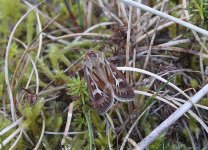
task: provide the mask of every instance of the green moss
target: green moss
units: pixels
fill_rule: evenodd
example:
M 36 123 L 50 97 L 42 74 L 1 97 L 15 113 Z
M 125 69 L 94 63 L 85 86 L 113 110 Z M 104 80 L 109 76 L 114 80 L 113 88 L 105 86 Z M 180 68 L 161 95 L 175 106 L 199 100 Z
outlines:
M 2 96 L 4 89 L 4 71 L 0 72 L 0 98 Z
M 197 70 L 198 67 L 197 62 L 198 57 L 197 56 L 193 56 L 192 58 L 191 56 L 191 62 L 190 60 L 191 65 L 190 63 L 191 66 L 190 67 L 195 70 Z
M 57 85 L 62 85 L 69 81 L 68 77 L 65 75 L 63 71 L 58 71 L 58 69 L 55 73 L 55 79 L 54 83 Z
M 1 121 L 0 126 L 0 131 L 1 131 L 6 128 L 13 123 L 8 119 L 4 117 L 0 114 L 0 123 Z M 1 146 L 3 145 L 1 145 L 3 141 L 11 135 L 16 129 L 14 128 L 10 129 L 9 131 L 4 134 L 0 136 L 0 144 Z M 17 149 L 24 149 L 24 142 L 23 138 L 20 138 L 20 139 L 15 147 Z M 2 150 L 5 150 L 10 149 L 11 145 L 13 144 L 16 139 L 14 139 L 16 138 L 12 139 L 9 143 L 4 146 L 3 147 Z
M 5 128 L 9 126 L 12 122 L 8 119 L 7 120 L 4 116 L 3 117 L 1 113 L 0 115 L 0 123 L 1 121 L 0 126 L 0 131 L 1 131 Z M 11 133 L 12 135 L 12 131 L 13 133 L 15 129 L 11 129 L 11 130 L 0 136 L 0 145 Z M 10 145 L 11 144 L 8 144 L 2 148 L 6 149 L 9 149 Z
M 86 136 L 88 133 L 87 132 L 81 135 L 76 136 L 71 139 L 67 139 L 66 143 L 67 142 L 68 144 L 69 142 L 72 148 L 72 150 L 79 150 L 81 146 L 83 148 L 81 149 L 85 149 L 83 150 L 88 149 L 90 148 L 85 148 L 85 146 L 84 145 Z
M 141 122 L 141 126 L 144 131 L 145 135 L 148 135 L 152 130 L 150 123 L 149 123 L 145 121 L 144 122 L 142 118 Z
M 86 98 L 86 97 L 88 94 L 87 90 L 87 86 L 85 80 L 81 79 L 79 75 L 77 78 L 72 78 L 68 83 L 69 91 L 72 96 L 79 96 L 85 98 Z M 84 104 L 86 103 L 84 102 L 83 102 Z
M 59 65 L 59 60 L 58 62 L 59 58 L 59 55 L 63 55 L 61 52 L 56 49 L 56 47 L 52 46 L 51 47 L 49 53 L 49 58 L 52 65 L 53 70 L 60 70 Z
M 14 58 L 18 56 L 19 51 L 18 50 L 18 45 L 17 47 L 16 43 L 12 43 L 10 49 L 8 57 L 9 60 L 13 60 Z
M 169 34 L 171 38 L 175 38 L 177 35 L 177 24 L 174 24 L 168 27 L 170 34 Z
M 53 114 L 47 114 L 46 119 L 47 117 L 46 122 L 46 130 L 49 131 L 56 132 L 60 132 L 60 129 L 63 122 L 62 116 L 60 114 L 56 114 L 57 113 Z M 62 137 L 63 139 L 63 135 L 46 135 L 43 140 L 45 144 L 46 149 L 57 149 L 59 146 L 59 142 L 60 144 Z
M 39 63 L 39 65 L 38 65 L 41 70 L 42 73 L 47 76 L 50 80 L 54 80 L 55 76 L 54 75 L 51 71 L 49 67 L 49 65 L 48 65 L 42 60 L 40 60 Z
M 191 79 L 190 82 L 192 88 L 196 89 L 199 85 L 197 80 L 195 79 Z
M 22 123 L 25 130 L 34 143 L 39 139 L 42 127 L 43 119 L 41 114 L 44 113 L 46 124 L 46 131 L 57 132 L 63 132 L 67 118 L 67 111 L 64 111 L 70 103 L 74 102 L 73 114 L 69 132 L 83 132 L 84 134 L 69 135 L 66 139 L 65 146 L 66 149 L 70 147 L 74 150 L 85 149 L 109 149 L 108 144 L 108 139 L 112 145 L 113 149 L 116 149 L 116 135 L 118 139 L 118 148 L 132 123 L 132 121 L 126 122 L 125 127 L 126 131 L 120 131 L 119 136 L 114 134 L 111 128 L 109 130 L 109 140 L 106 131 L 106 127 L 107 121 L 105 116 L 101 116 L 90 106 L 89 95 L 85 80 L 78 76 L 75 78 L 70 78 L 69 74 L 76 73 L 80 68 L 81 60 L 77 65 L 72 65 L 76 60 L 80 60 L 83 55 L 89 50 L 99 50 L 107 44 L 102 44 L 95 42 L 97 38 L 89 40 L 84 40 L 84 36 L 79 42 L 71 42 L 74 38 L 63 39 L 69 43 L 68 45 L 63 44 L 58 41 L 52 41 L 45 37 L 42 44 L 41 58 L 38 61 L 38 67 L 40 90 L 44 92 L 50 85 L 49 89 L 54 88 L 60 85 L 67 85 L 68 89 L 53 92 L 41 95 L 44 98 L 53 98 L 53 96 L 59 96 L 57 99 L 45 102 L 45 104 L 38 100 L 34 105 L 26 101 L 19 102 L 17 113 L 18 117 L 25 117 Z M 2 59 L 0 59 L 0 98 L 9 99 L 5 85 L 3 64 L 4 65 L 5 48 L 8 41 L 8 36 L 17 21 L 28 9 L 18 0 L 13 0 L 11 6 L 11 1 L 5 0 L 0 0 L 0 36 L 1 52 Z M 64 1 L 53 1 L 41 4 L 38 8 L 45 14 L 52 18 L 59 13 L 62 14 L 55 21 L 76 34 L 77 31 L 81 33 L 85 23 L 84 16 L 84 12 L 83 1 L 78 0 L 76 1 L 67 1 L 75 18 L 71 18 Z M 38 26 L 35 12 L 31 12 L 23 21 L 17 29 L 15 33 L 14 37 L 27 45 L 31 44 L 37 34 Z M 193 17 L 190 21 L 206 28 L 206 22 L 208 14 L 207 7 L 208 1 L 192 0 L 190 4 L 191 14 Z M 141 118 L 138 127 L 142 136 L 148 135 L 158 124 L 161 120 L 155 115 L 151 115 L 155 108 L 162 108 L 158 102 Z M 22 44 L 14 40 L 11 44 L 9 55 L 9 78 L 13 77 L 13 73 L 17 63 L 23 52 Z M 25 87 L 32 69 L 31 63 L 29 63 L 24 71 L 18 67 L 17 73 L 14 77 L 19 83 L 13 91 L 13 95 L 21 97 L 20 88 Z M 177 142 L 177 145 L 171 141 L 168 141 L 163 134 L 148 149 L 187 149 L 185 145 L 181 141 L 185 143 L 186 139 Z M 63 135 L 50 135 L 44 134 L 40 149 L 61 149 L 60 143 Z M 154 96 L 145 101 L 145 97 L 138 96 L 134 102 L 135 106 L 135 110 L 141 113 L 143 109 L 151 104 L 154 100 Z M 98 17 L 96 11 L 103 11 L 93 3 L 92 24 L 109 21 L 109 17 L 102 14 Z M 67 34 L 64 31 L 52 23 L 43 32 L 48 33 L 56 37 Z M 199 71 L 198 58 L 191 56 L 187 63 L 182 61 L 182 66 L 186 66 Z M 32 147 L 24 136 L 18 142 L 16 149 L 31 149 Z M 116 130 L 122 128 L 118 116 L 110 111 L 109 116 L 111 117 Z M 187 120 L 192 133 L 202 130 L 198 126 L 199 124 L 193 119 Z M 179 32 L 176 28 L 177 24 L 168 27 L 170 39 L 179 36 Z M 202 47 L 198 44 L 192 44 L 189 43 L 176 45 L 180 47 L 199 50 Z M 4 118 L 0 113 L 0 122 L 4 122 L 0 126 L 0 131 L 11 124 L 10 120 Z M 37 52 L 38 39 L 31 48 L 28 54 L 34 59 Z M 102 34 L 105 33 L 113 33 L 107 26 L 98 28 L 92 31 Z M 121 118 L 126 121 L 127 117 L 134 118 L 134 114 L 128 114 L 125 107 L 122 108 Z M 184 87 L 184 79 L 183 75 L 177 75 L 175 81 L 180 87 Z M 200 81 L 192 79 L 188 86 L 194 88 L 200 87 Z M 7 100 L 6 103 L 0 105 L 2 108 L 5 107 L 8 114 L 10 114 L 10 105 Z M 0 143 L 13 132 L 17 129 L 12 130 L 0 137 Z M 42 28 L 50 21 L 40 16 Z M 33 75 L 29 89 L 33 89 L 36 81 L 35 75 Z M 169 89 L 165 84 L 159 87 L 158 93 Z M 176 7 L 175 1 L 172 0 L 167 7 L 172 9 Z M 166 51 L 166 55 L 172 55 L 179 57 L 180 53 L 177 52 L 178 55 L 171 51 Z M 208 105 L 208 100 L 205 98 L 200 101 L 200 104 Z M 8 150 L 15 139 L 14 139 L 3 148 Z M 171 15 L 178 17 L 178 12 L 173 11 Z M 112 56 L 112 52 L 106 51 L 106 56 Z M 63 72 L 68 66 L 72 66 L 68 72 Z M 139 74 L 134 74 L 135 81 L 139 78 Z M 204 59 L 204 65 L 208 65 L 208 59 Z M 147 87 L 138 88 L 143 91 L 147 91 Z M 19 80 L 20 72 L 24 74 L 19 82 Z M 144 41 L 138 46 L 146 46 Z M 176 94 L 174 90 L 170 91 L 172 95 Z M 188 138 L 187 132 L 184 131 L 184 135 Z M 24 66 L 25 58 L 20 66 Z M 131 134 L 133 140 L 135 140 L 134 134 Z M 116 11 L 112 6 L 112 13 Z M 138 60 L 137 67 L 141 65 Z M 80 28 L 74 30 L 73 27 Z M 161 115 L 159 110 L 157 115 Z M 74 26 L 75 22 L 79 25 Z M 175 61 L 172 63 L 181 63 Z M 129 104 L 121 104 L 126 106 Z M 192 145 L 188 142 L 188 146 Z M 157 51 L 159 56 L 160 51 Z M 156 4 L 160 1 L 154 2 Z M 159 84 L 153 84 L 156 86 Z M 123 106 L 117 106 L 120 108 Z
M 28 45 L 31 44 L 34 37 L 35 28 L 34 27 L 37 23 L 36 16 L 34 12 L 31 12 L 27 17 L 27 24 L 26 25 L 27 29 L 26 34 L 27 32 L 27 43 Z
M 82 50 L 86 49 L 90 49 L 96 45 L 98 45 L 98 43 L 87 40 L 81 40 L 83 41 L 79 41 L 75 42 L 69 44 L 71 45 L 69 45 L 63 49 L 65 52 L 69 52 L 69 49 L 74 49 L 72 48 L 80 49 L 84 49 Z M 81 50 L 80 53 L 82 52 Z M 77 56 L 77 51 L 76 54 Z
M 11 1 L 5 0 L 1 0 L 0 3 L 0 20 L 3 20 L 0 23 L 0 33 L 3 33 L 3 39 L 8 38 L 6 37 L 10 34 L 11 28 L 13 28 L 16 23 L 20 18 L 22 15 L 22 13 L 24 9 L 23 9 L 24 7 L 19 0 L 12 0 L 12 4 Z M 20 33 L 15 33 L 17 34 L 21 33 L 19 32 Z
M 176 76 L 176 80 L 175 81 L 177 86 L 182 86 L 183 84 L 183 82 L 181 74 L 177 74 Z
M 86 103 L 85 101 L 88 96 L 86 84 L 84 80 L 82 80 L 79 76 L 76 78 L 74 78 L 70 80 L 68 84 L 69 90 L 71 94 L 72 95 L 74 96 L 78 96 L 82 102 L 83 106 L 82 107 L 82 111 L 84 114 L 85 119 L 86 121 L 86 125 L 88 129 L 88 139 L 87 137 L 86 141 L 88 144 L 88 149 L 92 150 L 93 148 L 93 142 L 92 144 L 93 136 L 91 120 L 90 116 L 91 116 L 89 107 Z
M 101 119 L 100 115 L 98 115 L 98 113 L 94 110 L 95 111 L 91 111 L 92 117 L 91 117 L 93 129 L 94 129 L 94 139 L 96 146 L 99 149 L 103 149 L 101 148 L 107 149 L 109 148 L 108 143 L 108 137 L 106 133 L 106 122 Z M 109 139 L 111 144 L 114 143 L 115 136 L 112 131 L 112 128 L 110 128 L 109 135 Z
M 164 135 L 166 134 L 164 134 L 162 135 L 155 140 L 150 146 L 150 150 L 161 150 L 163 146 L 165 137 Z
M 169 148 L 171 150 L 177 150 L 175 149 L 182 150 L 187 150 L 188 148 L 186 145 L 179 142 L 176 143 L 178 144 L 171 144 L 171 146 L 166 147 Z
M 65 56 L 64 51 L 61 51 L 56 48 L 58 47 L 52 46 L 50 48 L 49 57 L 49 61 L 47 61 L 47 65 L 43 60 L 39 61 L 39 67 L 40 67 L 43 74 L 47 76 L 50 80 L 54 80 L 54 83 L 57 85 L 62 85 L 68 82 L 69 81 L 69 77 L 65 75 L 64 70 L 63 72 L 62 66 L 64 65 L 68 67 L 71 65 L 71 64 L 67 57 Z M 48 67 L 50 66 L 51 68 Z M 50 64 L 51 62 L 51 66 Z
M 204 65 L 208 65 L 208 58 L 204 58 L 203 61 Z
M 93 117 L 91 118 L 92 120 L 92 124 L 95 128 L 97 132 L 101 133 L 101 132 L 105 131 L 105 127 L 106 123 L 101 119 L 100 115 L 98 115 L 98 113 L 94 110 L 95 111 L 91 111 Z
M 191 0 L 188 6 L 189 10 L 188 8 L 189 11 L 192 15 L 191 19 L 192 23 L 193 23 L 200 26 L 201 27 L 206 29 L 208 28 L 207 24 L 206 20 L 207 22 L 208 16 L 208 1 L 206 0 Z
M 194 133 L 195 133 L 196 130 L 199 130 L 197 121 L 194 119 L 192 118 L 188 120 L 189 126 L 190 131 Z
M 46 127 L 47 131 L 59 132 L 57 131 L 59 131 L 61 126 L 63 122 L 62 116 L 59 114 L 52 114 L 54 115 L 48 114 L 46 121 Z
M 199 102 L 199 104 L 203 105 L 208 106 L 208 98 L 202 98 Z
M 35 135 L 39 135 L 36 133 L 40 133 L 42 126 L 41 127 L 42 122 L 39 122 L 40 116 L 40 114 L 43 108 L 43 102 L 41 101 L 37 101 L 37 103 L 33 104 L 28 103 L 30 102 L 23 102 L 18 105 L 18 109 L 20 113 L 24 116 L 24 121 L 22 123 L 23 127 L 28 130 L 33 131 L 31 132 Z

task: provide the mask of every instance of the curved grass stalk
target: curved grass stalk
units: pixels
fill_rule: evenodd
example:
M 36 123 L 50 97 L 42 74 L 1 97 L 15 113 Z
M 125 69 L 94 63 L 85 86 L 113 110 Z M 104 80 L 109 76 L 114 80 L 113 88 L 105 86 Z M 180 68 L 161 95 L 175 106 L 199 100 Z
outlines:
M 183 91 L 175 85 L 174 84 L 159 76 L 155 74 L 145 70 L 131 67 L 117 67 L 118 70 L 128 71 L 132 71 L 142 73 L 153 77 L 165 83 L 173 88 L 183 95 L 189 100 L 190 100 L 190 97 Z
M 21 127 L 20 133 L 16 140 L 15 141 L 9 149 L 10 150 L 16 149 L 15 148 L 15 147 L 22 136 L 23 130 Z
M 21 128 L 19 128 L 16 130 L 2 142 L 0 146 L 0 149 L 4 148 L 2 147 L 4 146 L 10 142 L 21 130 Z
M 131 71 L 140 72 L 151 76 L 165 83 L 166 83 L 178 91 L 192 101 L 187 101 L 180 107 L 171 115 L 162 123 L 156 128 L 144 139 L 138 144 L 141 150 L 145 148 L 150 144 L 159 136 L 164 132 L 183 115 L 188 111 L 204 128 L 207 132 L 208 134 L 208 128 L 204 122 L 195 114 L 191 111 L 189 110 L 193 105 L 194 104 L 198 102 L 203 96 L 207 94 L 208 90 L 208 85 L 205 86 L 190 99 L 188 95 L 183 92 L 185 91 L 183 91 L 173 84 L 169 82 L 163 78 L 152 73 L 141 69 L 129 67 L 116 67 L 120 70 Z M 123 148 L 125 144 L 123 141 L 122 145 L 122 149 Z M 128 136 L 129 136 L 131 129 L 130 129 L 127 135 Z M 140 120 L 138 119 L 134 122 L 138 122 Z M 127 141 L 128 137 L 127 138 L 126 136 L 125 141 Z M 134 127 L 136 124 L 137 123 L 134 123 Z M 178 105 L 180 105 L 179 102 Z
M 32 78 L 33 73 L 35 70 L 36 78 L 36 94 L 38 93 L 39 89 L 39 81 L 38 72 L 36 67 L 36 63 L 39 58 L 42 47 L 42 42 L 43 36 L 42 31 L 42 27 L 38 13 L 36 12 L 37 19 L 39 30 L 39 41 L 38 50 L 34 63 L 31 57 L 29 57 L 30 60 L 32 64 L 33 68 L 31 72 L 27 83 L 25 88 L 27 89 L 29 85 Z
M 195 31 L 207 36 L 208 36 L 208 31 L 193 25 L 190 23 L 183 21 L 182 20 L 167 14 L 157 10 L 149 7 L 137 2 L 130 0 L 120 0 L 120 1 L 130 5 L 144 10 L 145 11 L 146 11 L 150 12 L 154 14 L 162 17 L 172 21 L 183 26 Z
M 99 37 L 108 38 L 112 35 L 106 34 L 102 34 L 102 35 L 98 33 L 75 33 L 73 34 L 65 35 L 57 37 L 56 38 L 55 40 L 63 39 L 73 37 L 79 36 L 77 37 L 82 36 L 86 36 Z
M 23 117 L 20 118 L 14 122 L 13 123 L 2 130 L 0 132 L 0 136 L 1 136 L 13 128 L 18 125 L 23 121 Z
M 17 28 L 20 24 L 26 17 L 29 13 L 30 13 L 38 6 L 44 2 L 43 0 L 42 2 L 41 2 L 35 6 L 33 7 L 20 18 L 14 27 L 9 37 L 8 43 L 6 48 L 5 61 L 5 65 L 4 69 L 5 75 L 5 80 L 8 93 L 9 97 L 11 110 L 12 119 L 13 123 L 16 119 L 15 119 L 16 117 L 14 103 L 13 96 L 9 81 L 8 66 L 8 57 L 11 44 L 14 34 Z
M 133 129 L 136 125 L 139 120 L 140 119 L 137 119 L 132 126 L 125 137 L 124 140 L 120 149 L 123 150 L 124 147 Z M 208 128 L 204 122 L 192 111 L 190 110 L 188 110 L 188 113 L 194 118 L 204 127 L 207 132 L 208 132 Z M 171 103 L 167 100 L 161 97 L 157 96 L 155 96 L 155 98 L 161 101 L 166 103 L 171 106 L 177 109 L 178 107 Z M 137 94 L 140 94 L 151 97 L 155 95 L 153 94 L 142 91 L 135 90 L 133 91 Z M 178 102 L 174 101 L 175 104 L 179 106 L 180 106 L 182 105 Z M 186 114 L 185 116 L 189 118 Z M 167 98 L 170 99 L 170 97 Z M 187 102 L 186 100 L 185 102 Z M 138 145 L 137 146 L 138 148 Z
M 93 30 L 100 27 L 110 25 L 115 24 L 115 22 L 104 22 L 102 23 L 101 23 L 94 25 L 90 27 L 86 30 L 82 33 L 88 33 Z M 76 42 L 81 39 L 81 36 L 79 36 L 72 42 Z
M 31 62 L 32 63 L 33 69 L 34 70 L 36 77 L 36 95 L 38 92 L 39 91 L 39 75 L 38 75 L 38 71 L 35 62 L 32 60 L 32 58 L 29 56 L 29 59 Z M 26 88 L 29 86 L 29 82 L 27 83 Z M 32 75 L 33 71 L 31 72 L 31 75 Z M 32 76 L 31 77 L 32 77 Z M 29 80 L 28 80 L 29 81 Z
M 194 105 L 192 104 L 193 103 L 197 103 L 202 97 L 208 93 L 208 84 L 207 84 L 191 98 L 192 100 L 192 103 L 190 102 L 191 101 L 186 101 L 186 103 L 185 103 L 171 115 L 156 128 L 146 137 L 137 145 L 139 146 L 141 150 L 146 148 L 149 145 L 158 137 L 164 132 L 174 123 L 187 111 L 191 111 L 189 109 Z M 207 133 L 208 133 L 208 128 L 207 128 L 205 123 L 197 116 L 193 114 L 191 115 L 203 126 Z
M 72 102 L 69 106 L 68 111 L 67 120 L 64 132 L 64 135 L 61 142 L 61 145 L 64 146 L 66 137 L 67 137 L 71 122 L 72 118 L 73 109 L 74 105 L 74 102 Z
M 127 141 L 129 136 L 133 130 L 134 128 L 137 124 L 141 117 L 153 106 L 155 102 L 154 102 L 150 104 L 140 115 L 135 121 L 133 125 L 132 125 L 124 139 L 120 148 L 120 150 L 123 150 L 125 145 Z

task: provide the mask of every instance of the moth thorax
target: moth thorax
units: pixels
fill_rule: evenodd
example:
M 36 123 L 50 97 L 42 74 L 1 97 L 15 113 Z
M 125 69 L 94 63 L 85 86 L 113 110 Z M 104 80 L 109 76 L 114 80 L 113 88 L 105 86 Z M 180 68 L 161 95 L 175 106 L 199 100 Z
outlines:
M 89 53 L 88 54 L 89 58 L 94 61 L 98 60 L 97 59 L 97 54 L 96 56 L 95 52 L 91 52 Z

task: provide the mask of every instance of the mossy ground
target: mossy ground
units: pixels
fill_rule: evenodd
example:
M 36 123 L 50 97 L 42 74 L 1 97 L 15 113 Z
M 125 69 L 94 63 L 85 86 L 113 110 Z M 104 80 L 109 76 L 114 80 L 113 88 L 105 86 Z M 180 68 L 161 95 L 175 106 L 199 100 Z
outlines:
M 0 0 L 0 123 L 0 133 L 16 120 L 23 117 L 19 124 L 0 136 L 1 147 L 8 149 L 17 141 L 14 149 L 34 149 L 40 139 L 39 149 L 101 149 L 119 149 L 127 133 L 137 118 L 148 108 L 131 133 L 129 138 L 138 143 L 172 113 L 176 110 L 165 103 L 158 100 L 156 96 L 186 99 L 170 87 L 165 84 L 146 76 L 135 73 L 130 74 L 130 81 L 136 90 L 153 93 L 153 96 L 137 95 L 134 102 L 126 103 L 116 103 L 107 115 L 101 116 L 92 108 L 88 91 L 82 68 L 82 57 L 88 50 L 103 51 L 108 59 L 118 66 L 124 66 L 126 59 L 126 47 L 110 42 L 109 38 L 117 32 L 112 28 L 127 27 L 130 8 L 117 1 L 110 1 L 101 5 L 98 0 L 92 1 L 66 1 L 46 1 L 30 12 L 16 29 L 8 53 L 8 70 L 5 70 L 5 64 L 6 50 L 11 32 L 20 18 L 30 9 L 29 4 L 18 0 Z M 147 66 L 143 68 L 148 49 L 153 34 L 148 31 L 154 31 L 157 21 L 156 16 L 141 11 L 141 19 L 138 25 L 131 28 L 130 55 L 129 60 L 138 68 L 142 68 L 161 76 L 179 87 L 191 96 L 207 83 L 207 52 L 195 38 L 190 31 L 176 24 L 167 27 L 155 32 L 156 36 L 153 43 L 150 57 Z M 192 116 L 182 118 L 177 122 L 165 133 L 148 147 L 153 150 L 160 149 L 193 149 L 193 140 L 197 149 L 207 149 L 207 133 Z M 191 0 L 187 5 L 187 9 L 191 17 L 187 21 L 207 30 L 208 6 L 208 1 Z M 179 18 L 184 16 L 180 1 L 168 1 L 164 9 L 170 14 Z M 67 120 L 68 113 L 72 113 L 72 118 L 68 133 L 63 146 L 61 143 Z M 187 39 L 187 43 L 181 43 L 165 47 L 156 47 L 161 44 L 174 40 Z M 207 109 L 192 110 L 198 114 L 203 121 L 207 124 Z M 15 120 L 12 120 L 11 109 L 10 93 L 13 97 L 15 112 Z M 137 20 L 136 9 L 132 9 L 132 26 Z M 18 134 L 5 144 L 4 140 L 17 130 Z M 97 24 L 98 26 L 90 32 L 98 34 L 88 34 L 83 31 Z M 133 149 L 132 142 L 126 142 L 125 149 Z M 200 36 L 201 42 L 207 47 L 207 38 Z M 199 103 L 207 108 L 207 99 L 206 97 Z M 159 26 L 169 22 L 165 19 L 160 19 Z M 98 25 L 104 22 L 114 22 L 114 25 Z M 5 83 L 5 79 L 9 79 L 10 91 Z M 68 106 L 73 103 L 73 111 L 68 111 Z M 148 4 L 152 7 L 159 3 L 159 1 Z M 80 33 L 82 36 L 78 41 L 76 33 Z M 124 24 L 120 26 L 118 19 Z M 5 77 L 5 71 L 9 73 Z

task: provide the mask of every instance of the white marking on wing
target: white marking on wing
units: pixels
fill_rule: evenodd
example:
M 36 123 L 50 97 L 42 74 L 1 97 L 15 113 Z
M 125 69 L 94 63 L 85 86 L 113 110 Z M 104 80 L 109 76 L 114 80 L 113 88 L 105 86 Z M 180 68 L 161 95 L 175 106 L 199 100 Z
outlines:
M 123 79 L 120 78 L 118 79 L 115 78 L 116 82 L 116 86 L 119 87 L 119 83 L 124 81 L 123 80 Z
M 103 92 L 97 88 L 95 88 L 97 89 L 93 91 L 93 95 L 94 97 L 97 93 L 101 95 L 102 97 Z

